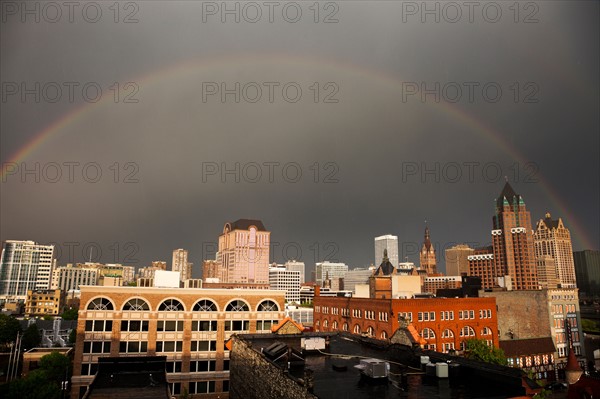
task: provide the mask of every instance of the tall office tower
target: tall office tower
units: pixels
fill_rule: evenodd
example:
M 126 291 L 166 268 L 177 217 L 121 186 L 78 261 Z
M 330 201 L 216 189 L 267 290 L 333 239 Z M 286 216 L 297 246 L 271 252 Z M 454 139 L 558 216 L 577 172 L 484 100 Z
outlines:
M 562 219 L 552 220 L 550 213 L 546 213 L 545 218 L 538 221 L 534 235 L 535 256 L 538 258 L 548 255 L 554 259 L 556 267 L 556 273 L 558 277 L 558 282 L 561 288 L 577 288 L 576 276 L 570 232 L 564 225 Z
M 288 260 L 284 265 L 284 266 L 287 270 L 294 271 L 299 271 L 300 273 L 300 282 L 303 283 L 305 282 L 305 263 L 300 261 L 292 260 Z
M 322 286 L 326 279 L 335 280 L 339 280 L 340 278 L 344 278 L 348 270 L 348 266 L 343 263 L 333 263 L 328 261 L 316 263 L 315 271 L 316 277 L 316 285 Z
M 260 220 L 240 219 L 234 222 L 225 223 L 223 231 L 219 238 L 217 261 L 222 269 L 224 280 L 223 282 L 232 283 L 269 284 L 269 266 L 270 234 Z
M 28 290 L 46 290 L 50 288 L 52 272 L 54 245 L 41 245 L 31 241 L 27 241 L 7 240 L 3 245 L 0 261 L 0 302 L 21 302 L 26 300 Z
M 202 278 L 205 282 L 208 279 L 218 279 L 219 282 L 224 282 L 223 268 L 220 265 L 216 260 L 204 260 L 203 263 L 202 274 Z
M 445 250 L 446 272 L 446 276 L 459 276 L 463 273 L 469 273 L 469 267 L 468 256 L 474 254 L 474 249 L 464 244 L 460 244 Z
M 596 250 L 585 250 L 573 252 L 574 262 L 577 279 L 577 285 L 581 292 L 587 295 L 596 295 L 600 294 L 600 251 Z
M 188 263 L 188 251 L 184 249 L 177 249 L 173 251 L 172 262 L 172 271 L 180 272 L 180 280 L 184 281 L 191 278 L 192 270 L 192 263 Z
M 420 254 L 420 269 L 426 271 L 427 275 L 432 275 L 437 274 L 437 270 L 435 253 L 435 249 L 430 240 L 430 234 L 428 226 L 425 227 L 424 240 L 423 245 Z
M 389 261 L 397 268 L 399 262 L 398 251 L 398 237 L 393 235 L 384 235 L 374 238 L 375 248 L 375 266 L 380 265 L 383 259 L 383 253 L 385 249 L 387 249 L 388 257 Z
M 507 181 L 496 202 L 495 213 L 493 220 L 492 238 L 494 259 L 494 269 L 492 273 L 495 277 L 510 276 L 514 290 L 524 290 L 539 289 L 535 259 L 533 234 L 531 224 L 530 214 L 522 197 L 515 192 Z
M 555 289 L 560 288 L 559 285 L 560 284 L 557 272 L 555 259 L 549 255 L 543 255 L 536 258 L 536 263 L 538 276 L 538 280 L 539 284 L 542 289 Z
M 277 266 L 269 268 L 269 288 L 273 290 L 282 290 L 286 292 L 285 296 L 286 302 L 291 302 L 300 303 L 300 279 L 301 273 L 297 270 L 290 270 L 285 267 Z

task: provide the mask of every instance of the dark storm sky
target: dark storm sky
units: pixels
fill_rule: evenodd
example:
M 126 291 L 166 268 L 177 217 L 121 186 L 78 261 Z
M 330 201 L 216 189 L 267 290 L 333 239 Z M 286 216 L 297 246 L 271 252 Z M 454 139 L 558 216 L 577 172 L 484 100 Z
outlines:
M 505 175 L 525 200 L 535 224 L 548 211 L 563 218 L 574 237 L 574 249 L 599 248 L 599 9 L 596 1 L 475 2 L 471 9 L 465 2 L 427 2 L 428 15 L 421 2 L 356 1 L 326 2 L 225 3 L 234 14 L 223 13 L 223 2 L 159 1 L 74 3 L 72 11 L 60 2 L 28 2 L 4 3 L 0 31 L 0 58 L 2 89 L 0 128 L 2 166 L 0 240 L 25 239 L 58 244 L 59 264 L 84 261 L 93 245 L 92 259 L 144 266 L 153 260 L 170 260 L 173 248 L 187 248 L 198 277 L 202 259 L 211 258 L 224 222 L 241 218 L 260 218 L 272 233 L 272 262 L 300 257 L 310 269 L 318 260 L 339 260 L 357 268 L 374 262 L 373 237 L 384 234 L 399 235 L 401 256 L 417 262 L 426 219 L 442 265 L 444 249 L 462 241 L 481 246 L 489 242 L 494 198 L 501 192 Z

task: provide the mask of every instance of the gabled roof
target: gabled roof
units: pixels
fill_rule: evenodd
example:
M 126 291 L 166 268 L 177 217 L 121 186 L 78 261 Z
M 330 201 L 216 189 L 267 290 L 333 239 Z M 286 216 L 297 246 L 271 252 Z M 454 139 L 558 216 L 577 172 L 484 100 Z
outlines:
M 384 249 L 383 259 L 382 262 L 375 272 L 375 275 L 389 275 L 393 274 L 396 270 L 394 266 L 389 260 L 387 252 L 387 249 Z
M 500 347 L 505 353 L 506 357 L 511 357 L 523 355 L 530 355 L 554 353 L 555 351 L 555 347 L 551 337 L 541 337 L 543 338 L 520 339 L 500 341 Z
M 303 332 L 305 327 L 301 324 L 295 321 L 291 318 L 289 316 L 285 318 L 281 321 L 281 322 L 274 326 L 272 326 L 271 331 L 274 333 L 278 333 L 283 327 L 287 325 L 287 327 L 292 329 L 293 330 L 298 330 L 297 332 L 298 334 Z

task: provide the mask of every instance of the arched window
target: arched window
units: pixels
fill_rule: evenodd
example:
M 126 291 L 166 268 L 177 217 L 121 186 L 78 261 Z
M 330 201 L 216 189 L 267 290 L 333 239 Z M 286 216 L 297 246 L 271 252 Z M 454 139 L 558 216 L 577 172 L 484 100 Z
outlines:
M 461 329 L 460 334 L 460 336 L 463 337 L 473 337 L 475 336 L 475 332 L 473 328 L 469 326 L 465 326 Z
M 150 308 L 148 304 L 145 300 L 138 298 L 134 298 L 129 300 L 124 304 L 123 309 L 125 311 L 146 311 L 150 310 Z
M 193 308 L 193 311 L 199 311 L 204 312 L 213 311 L 217 311 L 217 307 L 215 303 L 209 300 L 201 300 L 197 302 L 196 302 Z
M 449 329 L 445 329 L 442 333 L 442 338 L 454 338 L 454 333 Z
M 355 325 L 353 330 L 355 334 L 360 334 L 361 330 L 360 332 L 360 326 L 357 324 Z
M 373 327 L 369 326 L 367 329 L 367 333 L 369 337 L 373 337 L 375 333 Z
M 349 330 L 349 326 L 348 323 L 344 323 L 342 327 L 343 332 L 344 331 L 348 331 Z
M 183 304 L 179 301 L 176 299 L 168 299 L 164 301 L 159 305 L 158 311 L 183 311 L 184 309 Z
M 249 311 L 249 307 L 247 303 L 245 301 L 241 300 L 234 300 L 229 303 L 226 308 L 226 311 L 230 312 L 232 311 L 241 312 L 245 312 Z
M 332 323 L 332 330 L 337 330 L 338 328 L 338 322 L 334 320 Z
M 114 310 L 114 307 L 112 303 L 109 299 L 102 297 L 94 299 L 90 302 L 87 308 L 87 310 Z
M 425 339 L 431 339 L 435 338 L 435 332 L 429 328 L 424 328 L 421 333 L 421 336 Z
M 326 318 L 323 322 L 323 328 L 325 331 L 328 327 L 328 321 Z
M 484 327 L 481 333 L 481 335 L 485 336 L 492 335 L 492 330 L 488 327 Z
M 261 311 L 269 312 L 274 311 L 279 311 L 279 306 L 274 302 L 270 300 L 266 300 L 261 302 L 258 306 L 257 310 L 260 312 Z
M 383 338 L 384 340 L 388 338 L 388 335 L 386 331 L 382 331 L 381 335 L 380 335 L 382 340 Z

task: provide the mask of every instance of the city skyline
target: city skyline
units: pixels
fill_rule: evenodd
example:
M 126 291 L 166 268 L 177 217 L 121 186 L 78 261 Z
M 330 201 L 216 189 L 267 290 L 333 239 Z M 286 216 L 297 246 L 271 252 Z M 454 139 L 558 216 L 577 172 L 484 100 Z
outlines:
M 88 261 L 92 242 L 94 261 L 148 266 L 152 260 L 169 260 L 172 249 L 187 248 L 197 277 L 204 259 L 211 259 L 223 221 L 241 218 L 262 219 L 271 229 L 274 246 L 270 261 L 303 260 L 309 269 L 322 260 L 341 261 L 353 267 L 366 267 L 373 261 L 372 238 L 389 233 L 400 237 L 399 260 L 418 263 L 424 220 L 428 221 L 440 271 L 445 271 L 444 249 L 459 243 L 488 245 L 493 203 L 506 178 L 525 199 L 534 221 L 548 213 L 561 218 L 570 230 L 575 251 L 600 248 L 599 81 L 598 2 L 539 2 L 535 12 L 500 3 L 502 19 L 492 22 L 478 11 L 471 22 L 465 8 L 459 21 L 448 21 L 448 14 L 432 15 L 409 14 L 403 7 L 411 2 L 367 2 L 320 3 L 318 15 L 303 2 L 302 19 L 292 24 L 278 13 L 273 23 L 264 19 L 249 23 L 245 15 L 205 15 L 201 3 L 140 2 L 138 10 L 122 9 L 117 17 L 107 4 L 99 21 L 91 23 L 78 13 L 72 23 L 65 8 L 59 21 L 48 21 L 48 15 L 8 14 L 1 25 L 2 117 L 0 121 L 0 238 L 58 243 L 60 263 Z M 178 30 L 156 29 L 167 21 L 177 21 Z

